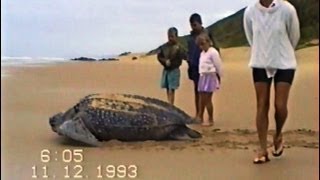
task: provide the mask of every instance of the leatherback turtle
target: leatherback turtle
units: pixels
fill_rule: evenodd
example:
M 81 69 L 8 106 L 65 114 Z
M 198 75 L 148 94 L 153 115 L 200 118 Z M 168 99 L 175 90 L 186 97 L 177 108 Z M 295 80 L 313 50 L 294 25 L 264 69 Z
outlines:
M 146 97 L 138 95 L 118 94 L 93 94 L 87 96 L 82 99 L 74 106 L 64 113 L 58 113 L 50 118 L 49 122 L 53 131 L 59 134 L 78 141 L 95 146 L 100 145 L 100 142 L 115 139 L 123 141 L 163 140 L 169 139 L 176 140 L 182 140 L 202 137 L 200 133 L 187 127 L 186 124 L 197 123 L 192 118 L 180 109 L 163 101 L 153 98 Z

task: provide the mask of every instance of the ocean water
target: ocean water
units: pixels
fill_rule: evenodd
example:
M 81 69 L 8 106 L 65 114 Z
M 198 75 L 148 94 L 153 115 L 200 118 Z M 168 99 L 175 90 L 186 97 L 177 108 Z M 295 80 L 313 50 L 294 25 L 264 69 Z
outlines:
M 20 66 L 25 67 L 44 66 L 46 66 L 59 63 L 67 63 L 65 62 L 72 63 L 77 63 L 81 61 L 74 61 L 70 60 L 71 58 L 50 57 L 1 57 L 1 67 L 9 67 L 16 66 L 14 67 Z M 1 69 L 1 78 L 9 76 L 8 72 L 7 72 L 3 69 Z M 116 56 L 114 55 L 105 55 L 107 56 L 99 57 L 92 57 L 96 59 L 107 58 L 111 58 Z
M 71 60 L 63 58 L 41 57 L 37 58 L 27 57 L 1 57 L 1 67 L 9 67 L 16 66 L 14 67 L 21 66 L 25 67 L 28 66 L 44 66 L 52 64 L 67 62 L 72 62 Z M 1 78 L 7 77 L 11 75 L 3 69 L 1 69 Z
M 74 61 L 70 60 L 71 58 L 52 57 L 10 57 L 2 56 L 1 59 L 1 67 L 4 66 L 40 66 L 53 64 L 67 62 L 80 62 L 78 61 Z M 93 57 L 88 56 L 88 57 L 98 59 L 96 60 L 103 58 L 113 58 L 118 56 L 116 55 L 105 55 L 101 56 Z
M 66 62 L 72 62 L 68 59 L 63 58 L 47 57 L 41 57 L 37 58 L 27 57 L 1 57 L 1 67 L 6 66 L 39 66 L 52 64 Z

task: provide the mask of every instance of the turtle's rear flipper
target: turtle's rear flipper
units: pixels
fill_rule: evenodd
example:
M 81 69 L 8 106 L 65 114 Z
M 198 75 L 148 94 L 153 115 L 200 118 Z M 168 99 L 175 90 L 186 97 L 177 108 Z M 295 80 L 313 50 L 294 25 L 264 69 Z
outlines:
M 75 118 L 77 119 L 69 120 L 65 121 L 58 129 L 57 131 L 63 135 L 72 139 L 94 146 L 100 146 L 100 144 L 96 137 L 88 130 L 81 118 Z
M 169 137 L 170 139 L 179 140 L 188 140 L 196 138 L 200 138 L 202 137 L 201 133 L 198 132 L 189 128 L 186 126 L 180 126 L 178 127 L 170 133 Z

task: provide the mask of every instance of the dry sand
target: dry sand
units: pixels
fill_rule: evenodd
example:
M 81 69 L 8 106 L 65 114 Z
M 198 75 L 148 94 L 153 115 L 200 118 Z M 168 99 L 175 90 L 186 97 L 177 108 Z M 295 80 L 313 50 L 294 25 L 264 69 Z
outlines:
M 319 89 L 318 46 L 297 51 L 298 63 L 298 68 L 290 96 L 289 107 L 289 117 L 285 127 L 285 155 L 280 159 L 272 158 L 270 163 L 260 166 L 252 165 L 252 159 L 257 142 L 254 119 L 255 111 L 255 97 L 250 70 L 247 66 L 249 54 L 249 48 L 232 48 L 222 50 L 222 55 L 225 74 L 222 81 L 222 89 L 214 95 L 215 115 L 215 126 L 211 128 L 192 127 L 203 133 L 204 137 L 200 140 L 183 142 L 171 141 L 158 142 L 152 141 L 130 143 L 115 141 L 105 142 L 101 148 L 87 147 L 73 141 L 65 139 L 52 132 L 48 123 L 48 118 L 57 112 L 66 110 L 84 96 L 91 93 L 109 92 L 138 94 L 166 100 L 165 92 L 158 87 L 162 68 L 156 61 L 155 56 L 142 57 L 137 54 L 123 57 L 119 61 L 109 62 L 83 62 L 56 64 L 48 66 L 26 67 L 0 67 L 9 75 L 1 78 L 1 164 L 1 177 L 5 179 L 31 179 L 33 165 L 37 165 L 40 170 L 43 165 L 47 165 L 48 173 L 52 179 L 54 173 L 57 179 L 62 179 L 65 173 L 64 166 L 69 165 L 61 160 L 62 151 L 66 149 L 83 149 L 84 160 L 81 164 L 84 168 L 82 174 L 90 177 L 86 179 L 97 179 L 96 168 L 100 165 L 128 165 L 132 164 L 138 166 L 138 179 L 281 179 L 318 179 L 319 157 Z M 187 77 L 185 62 L 182 67 L 181 86 L 176 95 L 176 105 L 192 116 L 194 113 L 192 84 Z M 50 149 L 52 156 L 50 163 L 40 163 L 40 151 L 44 149 Z M 273 109 L 271 106 L 270 115 L 270 128 L 274 130 Z M 269 138 L 270 147 L 273 130 L 271 130 Z M 131 56 L 137 56 L 138 60 L 132 61 Z

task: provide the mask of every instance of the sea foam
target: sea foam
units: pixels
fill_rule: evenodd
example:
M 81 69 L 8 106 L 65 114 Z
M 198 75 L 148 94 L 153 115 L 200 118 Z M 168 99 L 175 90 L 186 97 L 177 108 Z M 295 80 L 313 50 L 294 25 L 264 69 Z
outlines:
M 46 65 L 58 63 L 65 62 L 69 61 L 69 59 L 62 58 L 56 57 L 9 57 L 5 56 L 7 57 L 1 57 L 1 66 L 27 66 L 42 65 Z

